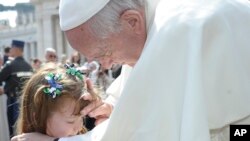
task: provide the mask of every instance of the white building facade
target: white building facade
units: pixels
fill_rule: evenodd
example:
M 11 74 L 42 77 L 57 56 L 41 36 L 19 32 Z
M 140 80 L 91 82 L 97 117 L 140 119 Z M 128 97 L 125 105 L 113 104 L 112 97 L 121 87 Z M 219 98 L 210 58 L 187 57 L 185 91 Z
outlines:
M 59 0 L 29 0 L 35 7 L 35 11 L 32 13 L 18 13 L 17 24 L 16 28 L 8 28 L 0 30 L 0 52 L 4 53 L 3 52 L 5 46 L 10 46 L 13 39 L 22 40 L 26 42 L 25 46 L 24 55 L 25 59 L 28 61 L 33 58 L 39 58 L 40 60 L 44 60 L 45 52 L 45 48 L 49 47 L 54 48 L 57 52 L 58 59 L 60 62 L 60 57 L 64 54 L 69 57 L 73 50 L 69 45 L 65 38 L 64 33 L 60 30 L 58 10 L 59 6 Z

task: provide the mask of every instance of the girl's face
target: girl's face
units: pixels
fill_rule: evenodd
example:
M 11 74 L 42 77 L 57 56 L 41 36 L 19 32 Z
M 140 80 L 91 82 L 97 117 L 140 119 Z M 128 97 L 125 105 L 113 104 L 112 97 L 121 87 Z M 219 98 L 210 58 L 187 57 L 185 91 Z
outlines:
M 75 103 L 74 101 L 70 99 L 66 99 L 62 104 L 60 110 L 53 112 L 49 117 L 47 121 L 47 125 L 46 134 L 53 137 L 63 137 L 76 135 L 82 128 L 83 126 L 83 120 L 81 116 L 72 115 L 75 109 Z

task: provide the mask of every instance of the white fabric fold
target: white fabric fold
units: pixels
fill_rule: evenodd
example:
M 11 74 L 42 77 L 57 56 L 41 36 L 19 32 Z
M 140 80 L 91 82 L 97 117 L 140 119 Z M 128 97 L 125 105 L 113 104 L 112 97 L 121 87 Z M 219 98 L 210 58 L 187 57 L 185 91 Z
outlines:
M 127 65 L 123 65 L 122 68 L 121 73 L 118 78 L 115 79 L 110 86 L 106 91 L 107 94 L 109 95 L 105 101 L 108 103 L 113 105 L 114 107 L 118 101 L 121 94 L 123 90 L 125 84 L 127 80 L 132 69 L 133 68 Z

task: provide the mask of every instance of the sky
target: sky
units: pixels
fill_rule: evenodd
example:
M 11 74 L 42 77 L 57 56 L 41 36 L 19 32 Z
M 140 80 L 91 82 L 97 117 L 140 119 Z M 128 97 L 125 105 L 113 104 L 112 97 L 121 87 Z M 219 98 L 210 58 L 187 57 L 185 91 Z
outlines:
M 10 23 L 11 28 L 12 27 L 15 27 L 16 26 L 15 21 L 17 14 L 17 12 L 15 11 L 8 11 L 4 12 L 0 12 L 0 20 L 3 19 L 8 19 Z M 23 3 L 31 1 L 29 0 L 0 0 L 0 4 L 2 4 L 6 6 L 13 6 L 17 3 Z
M 17 16 L 17 12 L 15 11 L 9 11 L 5 12 L 0 12 L 0 20 L 4 19 L 8 19 L 11 27 L 15 27 L 16 25 L 15 20 Z
M 8 6 L 13 6 L 17 3 L 29 2 L 31 0 L 0 0 L 0 4 L 2 4 Z

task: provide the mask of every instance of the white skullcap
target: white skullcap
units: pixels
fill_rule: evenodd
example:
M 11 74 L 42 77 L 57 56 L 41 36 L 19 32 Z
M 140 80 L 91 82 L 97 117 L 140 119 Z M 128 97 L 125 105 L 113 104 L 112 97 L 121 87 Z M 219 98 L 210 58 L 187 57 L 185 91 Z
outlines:
M 62 30 L 64 31 L 72 29 L 82 24 L 88 20 L 102 9 L 110 0 L 60 0 L 59 9 L 60 25 Z

